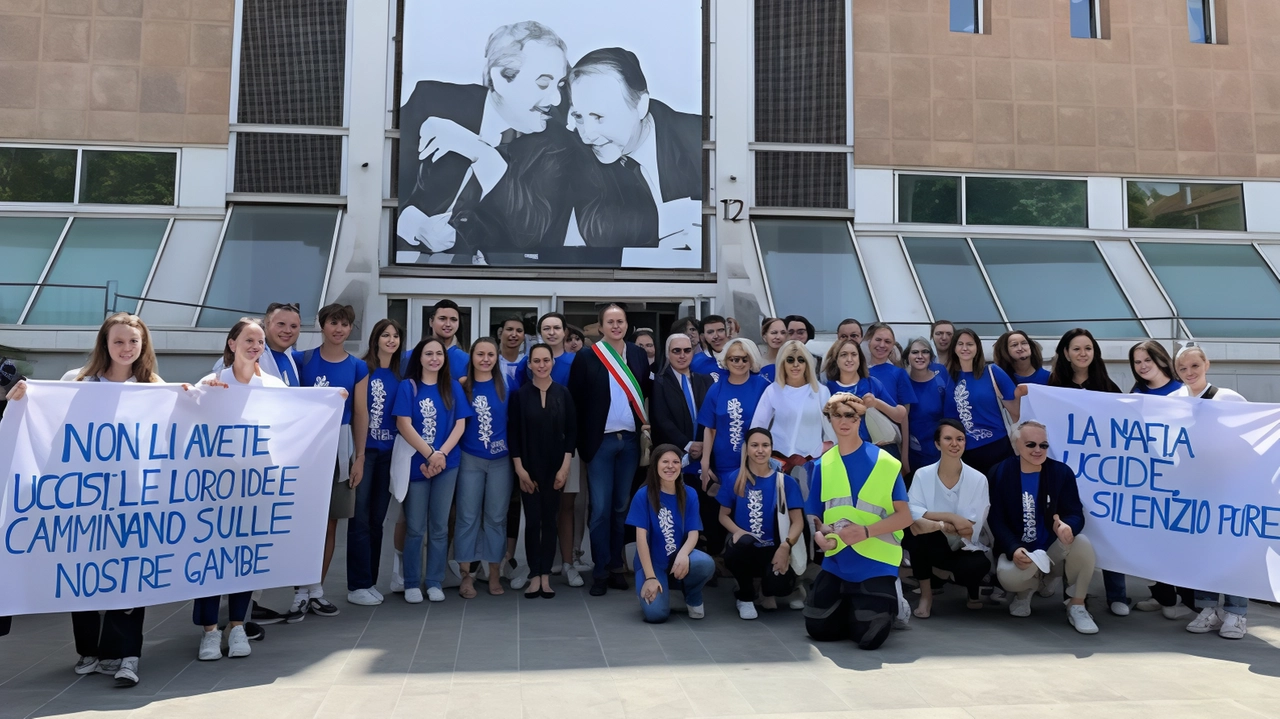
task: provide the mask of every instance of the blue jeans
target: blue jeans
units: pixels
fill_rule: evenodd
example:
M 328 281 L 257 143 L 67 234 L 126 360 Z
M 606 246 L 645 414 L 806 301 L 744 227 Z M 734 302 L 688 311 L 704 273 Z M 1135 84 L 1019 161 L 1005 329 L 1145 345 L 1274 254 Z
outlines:
M 406 522 L 406 535 L 403 553 L 403 571 L 406 588 L 418 588 L 425 583 L 421 575 L 423 536 L 428 536 L 425 584 L 427 588 L 441 588 L 447 562 L 448 544 L 448 522 L 459 468 L 455 467 L 444 470 L 433 478 L 410 482 L 404 504 L 404 511 Z
M 463 452 L 458 473 L 456 496 L 454 547 L 455 559 L 462 564 L 479 560 L 492 563 L 501 563 L 506 551 L 507 516 L 510 504 L 513 478 L 512 460 L 506 456 L 496 459 L 486 459 Z
M 630 500 L 630 489 L 639 461 L 639 438 L 634 432 L 612 432 L 604 435 L 602 444 L 588 465 L 589 499 L 589 531 L 593 562 L 593 578 L 604 579 L 611 570 L 623 569 L 624 523 Z
M 388 509 L 390 497 L 391 450 L 366 448 L 362 481 L 356 488 L 355 511 L 347 526 L 347 574 L 348 592 L 373 587 L 377 581 L 382 548 L 383 526 Z
M 1246 597 L 1231 595 L 1225 595 L 1225 602 L 1222 607 L 1225 612 L 1242 616 L 1247 615 L 1248 601 Z M 1200 610 L 1217 607 L 1219 602 L 1219 593 L 1200 591 L 1195 591 L 1196 609 Z
M 1107 570 L 1103 570 L 1102 574 L 1103 576 L 1107 605 L 1117 602 L 1128 604 L 1127 590 L 1126 585 L 1126 575 L 1124 574 Z
M 684 579 L 679 580 L 660 570 L 657 577 L 662 589 L 651 603 L 646 603 L 641 597 L 640 602 L 644 621 L 648 623 L 663 623 L 670 615 L 670 592 L 672 588 L 681 589 L 687 606 L 703 606 L 702 589 L 715 571 L 715 561 L 706 553 L 695 549 L 689 554 L 689 569 Z M 637 596 L 639 596 L 645 580 L 644 569 L 637 560 L 636 580 Z

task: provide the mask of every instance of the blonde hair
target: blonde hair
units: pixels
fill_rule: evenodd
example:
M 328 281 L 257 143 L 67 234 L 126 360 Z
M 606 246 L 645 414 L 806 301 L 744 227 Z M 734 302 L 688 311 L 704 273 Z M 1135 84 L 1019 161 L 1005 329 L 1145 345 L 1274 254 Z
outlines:
M 804 344 L 796 340 L 789 340 L 779 348 L 775 364 L 775 383 L 786 386 L 785 369 L 784 365 L 787 357 L 797 353 L 806 368 L 807 376 L 806 381 L 814 392 L 820 392 L 820 386 L 817 379 L 817 371 L 813 356 L 806 348 Z
M 108 338 L 111 328 L 123 325 L 137 330 L 141 336 L 141 349 L 138 356 L 131 365 L 133 379 L 139 383 L 158 383 L 163 381 L 156 372 L 156 360 L 149 331 L 146 325 L 140 317 L 124 312 L 119 312 L 108 317 L 101 326 L 88 362 L 81 368 L 74 381 L 82 381 L 87 377 L 96 377 L 105 374 L 113 364 L 108 345 Z
M 730 340 L 724 347 L 721 352 L 721 356 L 727 369 L 727 359 L 729 351 L 735 347 L 739 347 L 746 353 L 749 365 L 749 369 L 751 373 L 757 373 L 761 370 L 762 360 L 758 350 L 754 343 L 743 337 L 737 337 Z

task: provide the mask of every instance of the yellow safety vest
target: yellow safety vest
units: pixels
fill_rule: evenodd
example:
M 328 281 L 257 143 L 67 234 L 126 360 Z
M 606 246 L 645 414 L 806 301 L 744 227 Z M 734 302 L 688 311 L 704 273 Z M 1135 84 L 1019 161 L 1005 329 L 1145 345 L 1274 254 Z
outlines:
M 823 524 L 831 525 L 842 519 L 864 526 L 870 526 L 894 512 L 892 494 L 902 463 L 882 449 L 869 476 L 854 501 L 848 474 L 838 447 L 834 446 L 822 455 L 821 462 L 821 498 L 824 507 Z M 890 566 L 896 570 L 900 566 L 903 556 L 901 545 L 903 533 L 900 529 L 890 535 L 873 536 L 852 546 L 853 550 L 864 557 Z M 825 552 L 826 556 L 832 556 L 849 546 L 837 537 L 835 547 Z

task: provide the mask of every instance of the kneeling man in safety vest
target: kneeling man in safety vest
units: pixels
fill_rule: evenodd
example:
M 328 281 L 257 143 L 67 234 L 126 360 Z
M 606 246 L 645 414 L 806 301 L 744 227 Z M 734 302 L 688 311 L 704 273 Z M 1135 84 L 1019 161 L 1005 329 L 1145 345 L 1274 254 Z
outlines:
M 896 583 L 903 554 L 900 542 L 904 531 L 912 522 L 900 461 L 859 437 L 859 428 L 866 410 L 862 399 L 844 392 L 833 395 L 824 408 L 839 443 L 823 454 L 812 475 L 805 511 L 818 526 L 814 539 L 816 546 L 826 554 L 808 597 L 804 614 L 808 636 L 819 641 L 850 639 L 863 649 L 877 649 L 889 635 L 898 607 Z

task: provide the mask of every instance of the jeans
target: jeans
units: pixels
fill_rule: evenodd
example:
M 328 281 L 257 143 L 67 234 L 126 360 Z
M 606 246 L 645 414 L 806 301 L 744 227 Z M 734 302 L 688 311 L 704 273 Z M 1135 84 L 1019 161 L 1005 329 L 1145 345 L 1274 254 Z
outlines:
M 610 571 L 623 569 L 624 525 L 630 499 L 629 491 L 639 460 L 639 439 L 634 432 L 612 432 L 605 435 L 601 445 L 588 466 L 589 496 L 590 501 L 589 528 L 592 555 L 594 563 L 593 574 L 594 579 L 605 579 Z
M 459 468 L 455 467 L 444 470 L 433 478 L 410 482 L 404 504 L 404 512 L 406 523 L 406 535 L 403 553 L 403 571 L 406 589 L 419 588 L 424 582 L 421 575 L 423 536 L 428 536 L 425 584 L 427 588 L 441 588 L 447 562 L 448 544 L 448 522 Z
M 505 555 L 507 527 L 513 477 L 512 460 L 506 456 L 496 459 L 486 459 L 463 452 L 457 478 L 454 547 L 455 559 L 460 563 L 465 564 L 478 560 L 491 563 L 500 563 Z
M 670 570 L 665 571 L 657 570 L 657 578 L 663 588 L 650 604 L 640 598 L 640 603 L 644 621 L 648 623 L 663 623 L 670 615 L 670 590 L 674 588 L 681 589 L 687 606 L 696 607 L 703 605 L 702 589 L 715 571 L 715 561 L 704 552 L 694 549 L 689 556 L 689 569 L 684 579 L 676 579 L 670 575 Z M 644 569 L 637 560 L 636 581 L 638 597 L 645 581 Z
M 1225 612 L 1246 617 L 1248 605 L 1248 598 L 1234 595 L 1225 595 L 1225 602 L 1222 607 Z M 1200 591 L 1195 591 L 1196 609 L 1200 610 L 1217 607 L 1219 603 L 1219 593 Z
M 1126 575 L 1108 570 L 1102 570 L 1106 599 L 1108 605 L 1117 602 L 1128 604 L 1127 590 L 1126 585 Z
M 193 623 L 202 627 L 218 625 L 221 595 L 195 599 L 193 605 Z M 252 596 L 252 591 L 227 595 L 229 608 L 228 616 L 229 622 L 244 622 L 248 615 Z
M 349 591 L 369 588 L 375 585 L 378 577 L 383 535 L 383 525 L 388 509 L 390 497 L 391 450 L 367 448 L 365 456 L 362 482 L 356 488 L 355 511 L 347 526 L 347 582 Z

